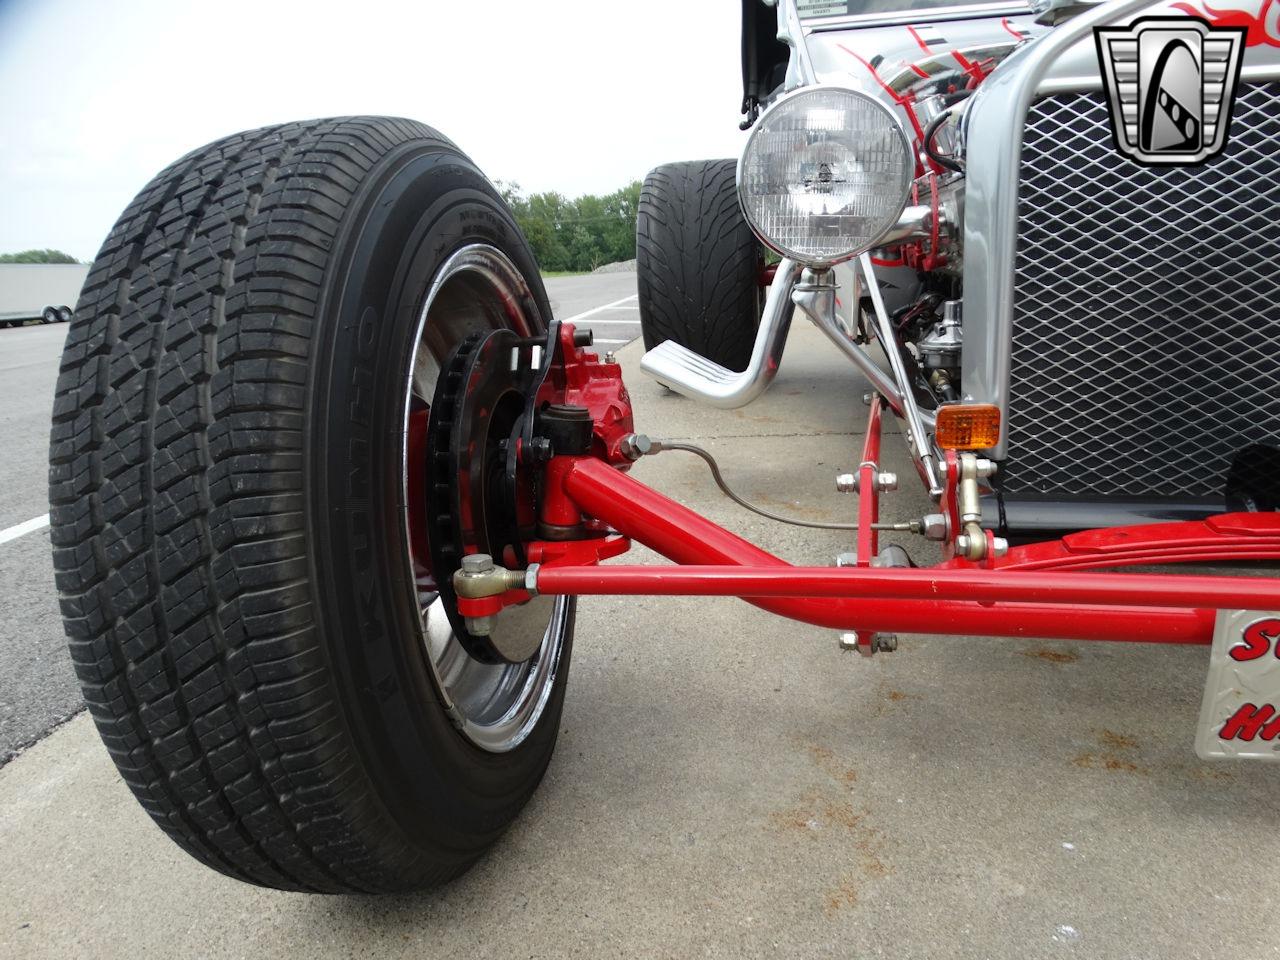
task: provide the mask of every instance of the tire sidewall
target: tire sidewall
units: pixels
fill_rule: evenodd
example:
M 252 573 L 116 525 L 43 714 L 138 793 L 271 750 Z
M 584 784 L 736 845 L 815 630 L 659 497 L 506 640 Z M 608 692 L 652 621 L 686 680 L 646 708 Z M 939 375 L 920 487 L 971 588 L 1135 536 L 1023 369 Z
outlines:
M 393 819 L 419 846 L 438 848 L 442 822 L 458 835 L 458 856 L 498 834 L 537 786 L 554 747 L 571 649 L 573 610 L 569 611 L 558 675 L 540 721 L 522 744 L 503 754 L 487 753 L 464 739 L 446 714 L 422 645 L 416 611 L 416 590 L 403 561 L 399 468 L 404 372 L 416 339 L 418 317 L 433 277 L 452 253 L 471 243 L 488 243 L 504 252 L 525 275 L 544 323 L 551 313 L 536 265 L 525 241 L 497 193 L 474 165 L 450 145 L 418 141 L 391 152 L 374 171 L 346 216 L 319 310 L 308 453 L 308 498 L 320 612 L 318 622 L 361 759 Z

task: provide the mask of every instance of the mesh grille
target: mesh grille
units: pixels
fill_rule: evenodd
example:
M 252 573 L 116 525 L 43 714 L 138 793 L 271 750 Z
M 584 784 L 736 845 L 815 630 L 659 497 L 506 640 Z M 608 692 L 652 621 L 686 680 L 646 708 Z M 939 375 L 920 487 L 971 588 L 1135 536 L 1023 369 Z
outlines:
M 1029 113 L 1021 177 L 1009 420 L 1009 455 L 1002 471 L 1007 492 L 1068 496 L 1216 497 L 1236 451 L 1280 436 L 1280 84 L 1241 86 L 1225 154 L 1198 168 L 1144 168 L 1115 153 L 1102 94 L 1069 94 L 1043 99 Z

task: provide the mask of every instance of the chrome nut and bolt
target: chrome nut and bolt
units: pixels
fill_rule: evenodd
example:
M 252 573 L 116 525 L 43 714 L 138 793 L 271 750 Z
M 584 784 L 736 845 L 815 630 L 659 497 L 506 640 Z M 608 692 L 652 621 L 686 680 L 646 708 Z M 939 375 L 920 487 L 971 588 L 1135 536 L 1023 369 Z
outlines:
M 482 553 L 464 555 L 458 570 L 453 575 L 454 590 L 459 597 L 470 599 L 481 599 L 500 595 L 511 589 L 525 589 L 528 577 L 526 570 L 512 570 L 496 565 L 490 555 Z M 467 630 L 475 636 L 488 636 L 493 629 L 494 615 L 464 618 Z
M 875 471 L 874 476 L 875 488 L 876 492 L 891 492 L 898 490 L 898 478 L 896 473 L 888 471 Z M 848 473 L 843 473 L 836 476 L 836 491 L 843 493 L 860 493 L 860 474 Z
M 662 448 L 662 442 L 640 433 L 634 433 L 624 436 L 619 442 L 619 448 L 623 455 L 634 461 L 644 456 L 661 452 Z
M 890 634 L 846 632 L 839 635 L 838 644 L 840 651 L 857 651 L 865 656 L 871 656 L 879 652 L 889 653 L 897 650 L 899 640 L 895 634 Z
M 874 474 L 876 489 L 879 492 L 891 492 L 898 490 L 898 478 L 896 473 L 889 471 L 878 471 Z
M 950 524 L 947 516 L 942 513 L 932 513 L 921 517 L 919 531 L 929 541 L 941 542 L 946 540 L 950 531 Z
M 477 599 L 500 595 L 510 589 L 525 589 L 527 570 L 512 570 L 495 564 L 491 556 L 484 553 L 464 555 L 459 569 L 453 575 L 454 588 L 458 596 L 470 599 Z

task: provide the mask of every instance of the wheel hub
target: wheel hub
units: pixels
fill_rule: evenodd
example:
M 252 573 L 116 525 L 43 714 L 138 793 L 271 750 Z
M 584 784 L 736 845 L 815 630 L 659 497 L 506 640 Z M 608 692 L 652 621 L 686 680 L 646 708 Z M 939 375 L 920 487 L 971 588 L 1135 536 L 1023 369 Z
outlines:
M 433 572 L 455 633 L 470 656 L 487 663 L 526 661 L 537 652 L 553 610 L 551 598 L 534 598 L 496 619 L 487 635 L 473 634 L 458 611 L 451 578 L 467 554 L 484 553 L 513 568 L 526 565 L 524 543 L 536 538 L 537 496 L 535 471 L 521 467 L 520 452 L 529 438 L 535 395 L 546 374 L 548 350 L 554 339 L 524 338 L 507 329 L 469 336 L 460 343 L 441 370 L 432 405 L 425 450 L 428 465 L 427 522 Z

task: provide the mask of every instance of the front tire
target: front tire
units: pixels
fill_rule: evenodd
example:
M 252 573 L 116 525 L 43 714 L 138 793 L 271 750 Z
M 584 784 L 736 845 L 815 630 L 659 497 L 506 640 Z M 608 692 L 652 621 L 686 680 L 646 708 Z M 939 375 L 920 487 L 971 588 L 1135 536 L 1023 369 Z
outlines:
M 92 267 L 68 333 L 55 404 L 50 457 L 51 525 L 57 583 L 72 655 L 93 719 L 121 774 L 155 821 L 191 855 L 229 876 L 270 887 L 324 892 L 401 891 L 446 881 L 469 867 L 514 819 L 543 776 L 555 743 L 571 651 L 573 608 L 558 603 L 536 655 L 525 664 L 471 664 L 450 634 L 417 533 L 432 479 L 413 441 L 428 419 L 434 377 L 467 334 L 507 325 L 532 336 L 551 316 L 530 248 L 494 188 L 454 145 L 427 126 L 391 118 L 347 118 L 280 125 L 231 136 L 186 156 L 157 176 L 122 215 Z
M 669 339 L 731 370 L 742 371 L 749 362 L 763 307 L 763 249 L 742 215 L 736 189 L 736 162 L 730 159 L 665 164 L 654 169 L 643 182 L 637 217 L 637 273 L 641 327 L 647 350 Z

